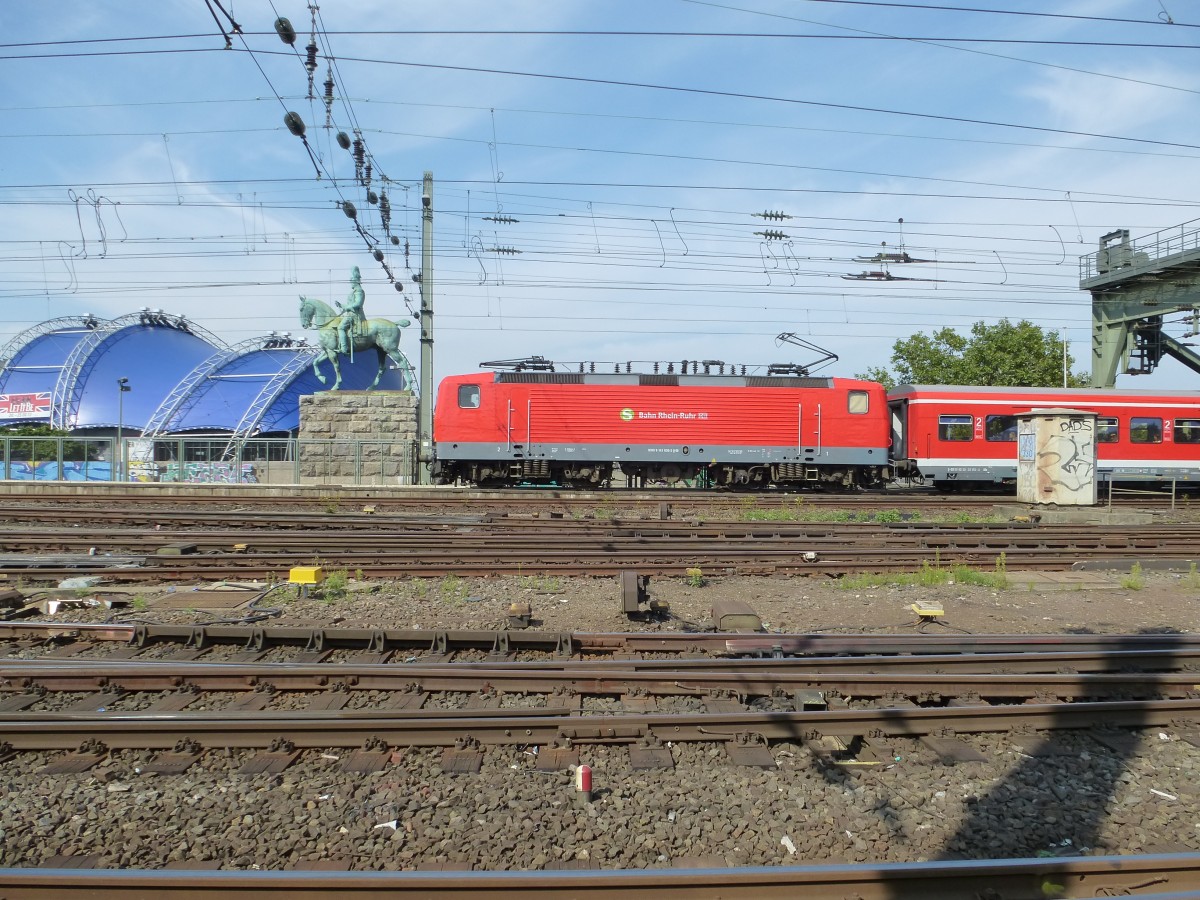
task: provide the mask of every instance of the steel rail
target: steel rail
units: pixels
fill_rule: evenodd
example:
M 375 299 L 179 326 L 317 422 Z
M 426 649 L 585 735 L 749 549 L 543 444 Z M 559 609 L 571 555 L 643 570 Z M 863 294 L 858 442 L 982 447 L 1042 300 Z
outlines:
M 1065 674 L 854 673 L 800 669 L 776 663 L 773 667 L 722 666 L 717 669 L 599 670 L 585 666 L 554 669 L 467 668 L 450 665 L 329 666 L 287 663 L 247 664 L 99 661 L 86 665 L 0 662 L 0 693 L 34 689 L 52 692 L 164 692 L 182 688 L 210 691 L 322 692 L 331 689 L 353 693 L 368 691 L 409 691 L 466 693 L 489 691 L 521 695 L 567 692 L 573 695 L 606 696 L 711 697 L 722 694 L 743 697 L 769 697 L 779 690 L 815 692 L 828 701 L 840 698 L 877 699 L 904 695 L 924 703 L 966 697 L 1012 700 L 1045 697 L 1066 700 L 1113 698 L 1183 698 L 1199 690 L 1197 673 L 1154 673 L 1122 671 Z
M 731 540 L 853 540 L 910 545 L 920 541 L 978 546 L 998 540 L 1036 545 L 1063 545 L 1075 543 L 1093 547 L 1115 542 L 1133 546 L 1148 542 L 1182 540 L 1200 535 L 1200 525 L 1184 523 L 1116 527 L 1090 524 L 979 523 L 975 524 L 893 523 L 753 522 L 690 519 L 668 521 L 609 518 L 598 520 L 513 518 L 502 516 L 414 516 L 304 517 L 264 513 L 152 514 L 143 524 L 114 527 L 113 513 L 69 510 L 61 518 L 96 525 L 99 534 L 80 533 L 78 525 L 46 525 L 5 529 L 5 542 L 81 542 L 92 537 L 152 544 L 163 540 L 163 534 L 211 542 L 225 538 L 252 537 L 264 543 L 271 541 L 349 540 L 346 531 L 369 529 L 379 540 L 404 545 L 451 533 L 467 538 L 497 538 L 515 543 L 544 539 L 546 535 L 651 540 L 674 540 L 696 538 Z M 158 526 L 155 532 L 146 532 L 147 525 Z
M 465 649 L 490 650 L 506 646 L 510 652 L 527 651 L 557 653 L 561 655 L 631 653 L 697 653 L 761 657 L 908 654 L 914 655 L 1070 652 L 1103 654 L 1138 651 L 1166 651 L 1185 653 L 1200 650 L 1200 634 L 930 634 L 922 633 L 859 635 L 854 634 L 806 633 L 779 634 L 657 631 L 603 632 L 547 632 L 531 630 L 361 628 L 243 624 L 205 625 L 0 621 L 0 639 L 32 642 L 50 640 L 116 641 L 144 647 L 159 642 L 186 644 L 196 647 L 223 645 L 263 649 L 276 646 L 297 646 L 313 650 L 339 649 L 383 651 L 404 649 L 440 652 Z
M 135 655 L 88 657 L 85 652 L 70 658 L 0 658 L 0 689 L 20 678 L 47 677 L 45 673 L 81 671 L 90 675 L 116 675 L 127 666 L 133 671 L 156 671 L 158 667 L 176 667 L 180 674 L 194 672 L 219 674 L 260 669 L 298 675 L 312 670 L 312 679 L 361 675 L 423 675 L 460 677 L 458 673 L 544 673 L 551 678 L 593 677 L 608 678 L 630 673 L 659 678 L 685 678 L 730 672 L 826 673 L 835 676 L 846 673 L 883 674 L 928 673 L 951 676 L 978 675 L 1141 673 L 1141 677 L 1200 669 L 1200 648 L 1052 652 L 1048 651 L 840 656 L 790 656 L 778 658 L 710 656 L 702 658 L 626 658 L 578 657 L 541 660 L 516 660 L 510 652 L 481 660 L 442 661 L 421 655 L 370 662 L 340 655 L 333 649 L 316 653 L 306 650 L 304 658 L 264 661 L 260 659 L 211 660 L 200 657 L 187 660 L 139 658 Z M 1187 675 L 1200 683 L 1200 674 Z
M 360 747 L 377 740 L 396 747 L 449 747 L 467 737 L 485 745 L 540 745 L 635 744 L 645 740 L 707 742 L 801 741 L 818 736 L 861 736 L 918 737 L 948 733 L 983 733 L 1111 727 L 1189 727 L 1200 712 L 1200 698 L 1185 699 L 919 708 L 893 707 L 786 712 L 686 713 L 671 714 L 555 715 L 558 710 L 414 711 L 281 711 L 277 713 L 166 712 L 42 713 L 20 716 L 0 712 L 0 733 L 13 750 L 66 750 L 81 747 L 81 742 L 98 741 L 109 749 L 168 749 L 187 739 L 206 749 L 265 749 L 283 740 L 298 749 Z
M 346 872 L 167 870 L 0 869 L 0 889 L 7 900 L 56 900 L 68 894 L 98 900 L 218 900 L 258 900 L 262 898 L 366 898 L 419 896 L 444 900 L 477 900 L 481 897 L 510 900 L 607 900 L 656 893 L 681 900 L 795 900 L 798 896 L 810 900 L 936 900 L 965 897 L 1002 897 L 1007 900 L 1136 895 L 1144 900 L 1198 900 L 1200 896 L 1200 855 L 1188 853 L 1150 856 L 1080 857 L 1065 859 L 965 860 L 940 862 L 821 866 L 761 866 L 734 868 L 508 872 Z
M 1136 856 L 954 861 L 854 865 L 659 869 L 598 871 L 408 872 L 315 872 L 311 871 L 0 869 L 0 891 L 7 900 L 55 900 L 70 895 L 99 900 L 267 900 L 271 898 L 339 898 L 422 897 L 443 900 L 477 900 L 481 897 L 509 900 L 609 900 L 655 893 L 680 900 L 847 900 L 937 900 L 968 897 L 1002 897 L 1009 900 L 1135 895 L 1143 900 L 1200 900 L 1200 853 Z
M 774 554 L 710 546 L 648 551 L 639 547 L 617 553 L 603 549 L 532 549 L 521 554 L 471 553 L 440 548 L 382 558 L 379 552 L 327 549 L 320 554 L 326 568 L 362 571 L 367 578 L 442 577 L 449 571 L 460 577 L 519 576 L 534 572 L 561 576 L 610 577 L 630 569 L 652 576 L 684 577 L 688 568 L 700 567 L 711 575 L 791 575 L 836 576 L 858 572 L 912 572 L 936 559 L 940 566 L 961 565 L 991 567 L 1004 555 L 1008 570 L 1062 571 L 1095 562 L 1112 569 L 1127 569 L 1133 562 L 1170 561 L 1178 568 L 1200 561 L 1194 542 L 1174 548 L 1092 551 L 1077 549 L 1043 550 L 997 547 L 981 550 L 914 549 L 910 552 L 858 549 L 836 555 L 820 553 L 814 561 L 803 546 Z M 73 559 L 67 564 L 40 565 L 35 559 L 0 565 L 0 575 L 50 581 L 91 574 L 118 583 L 152 583 L 209 580 L 282 579 L 298 561 L 312 559 L 312 552 L 266 554 L 240 553 L 144 558 L 126 566 L 107 564 L 101 557 Z

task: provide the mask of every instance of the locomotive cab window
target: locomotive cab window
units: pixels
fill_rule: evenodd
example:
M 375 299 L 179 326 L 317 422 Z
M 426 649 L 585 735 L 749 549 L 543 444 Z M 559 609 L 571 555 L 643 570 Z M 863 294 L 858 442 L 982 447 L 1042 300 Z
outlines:
M 972 415 L 940 415 L 938 423 L 938 439 L 945 441 L 971 441 L 973 436 L 972 421 Z
M 1175 443 L 1200 444 L 1200 419 L 1176 419 L 1174 423 L 1173 439 Z
M 465 384 L 458 387 L 458 404 L 459 408 L 470 409 L 475 409 L 480 407 L 480 387 L 476 384 Z
M 851 390 L 848 394 L 848 412 L 851 414 L 866 414 L 869 410 L 869 394 L 865 391 Z
M 1096 439 L 1098 443 L 1117 443 L 1119 440 L 1119 428 L 1118 419 L 1114 417 L 1098 417 L 1096 424 Z
M 988 415 L 985 422 L 985 432 L 986 440 L 990 442 L 1017 442 L 1017 420 L 1015 415 Z
M 1163 434 L 1162 419 L 1155 417 L 1131 417 L 1129 431 L 1131 443 L 1161 443 Z

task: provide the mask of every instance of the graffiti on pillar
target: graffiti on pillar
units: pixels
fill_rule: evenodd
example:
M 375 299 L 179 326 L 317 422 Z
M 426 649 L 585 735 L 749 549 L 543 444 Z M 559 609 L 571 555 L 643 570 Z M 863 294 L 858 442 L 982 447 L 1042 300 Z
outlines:
M 1049 434 L 1037 454 L 1037 465 L 1041 482 L 1070 493 L 1091 491 L 1095 475 L 1095 439 L 1093 418 L 1089 417 L 1071 417 L 1060 422 L 1056 433 Z

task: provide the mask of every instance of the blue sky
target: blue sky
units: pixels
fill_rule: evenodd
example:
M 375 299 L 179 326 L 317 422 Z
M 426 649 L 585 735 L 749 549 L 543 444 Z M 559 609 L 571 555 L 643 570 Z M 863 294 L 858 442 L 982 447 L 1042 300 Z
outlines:
M 276 330 L 299 336 L 298 294 L 343 301 L 352 265 L 363 271 L 368 315 L 402 318 L 420 302 L 412 276 L 420 267 L 420 183 L 425 170 L 434 175 L 436 375 L 473 370 L 480 361 L 541 355 L 563 363 L 711 359 L 746 365 L 808 361 L 813 355 L 775 342 L 788 331 L 841 357 L 826 373 L 849 375 L 888 361 L 893 341 L 917 331 L 1023 317 L 1067 335 L 1078 372 L 1089 366 L 1090 295 L 1078 290 L 1078 261 L 1105 232 L 1128 227 L 1135 238 L 1199 219 L 1200 121 L 1199 13 L 1181 0 L 995 0 L 965 4 L 836 2 L 832 0 L 425 2 L 325 0 L 319 10 L 313 101 L 303 60 L 313 23 L 309 6 L 293 1 L 223 3 L 242 29 L 229 48 L 204 0 L 108 3 L 48 1 L 0 6 L 4 127 L 0 144 L 0 342 L 45 319 L 88 312 L 111 317 L 147 306 L 186 316 L 231 344 Z M 358 127 L 372 168 L 371 190 L 390 199 L 388 229 L 334 135 Z M 910 281 L 858 281 L 842 277 L 883 268 L 862 259 L 902 250 L 927 262 L 889 268 Z M 1194 387 L 1199 377 L 1168 359 L 1151 379 L 1121 378 L 1120 386 Z M 282 122 L 289 109 L 302 116 L 315 162 Z M 277 14 L 289 18 L 299 35 L 293 51 L 272 29 Z M 329 130 L 322 98 L 331 57 L 335 87 Z M 371 252 L 376 246 L 404 291 L 397 293 Z M 419 337 L 412 327 L 403 348 L 416 361 Z M 342 212 L 353 202 L 364 234 Z

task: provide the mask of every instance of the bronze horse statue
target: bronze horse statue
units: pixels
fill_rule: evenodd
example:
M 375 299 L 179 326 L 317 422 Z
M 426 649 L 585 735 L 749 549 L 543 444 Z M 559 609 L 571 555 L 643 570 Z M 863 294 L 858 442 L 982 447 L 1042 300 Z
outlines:
M 396 322 L 381 318 L 368 318 L 353 333 L 352 351 L 356 352 L 374 348 L 378 357 L 378 372 L 369 390 L 377 386 L 386 368 L 387 359 L 391 359 L 401 370 L 409 387 L 415 383 L 415 375 L 411 364 L 399 347 L 401 329 L 411 324 L 407 319 Z M 300 318 L 302 328 L 317 328 L 319 354 L 314 358 L 313 367 L 316 377 L 324 384 L 327 380 L 320 368 L 321 361 L 326 360 L 331 363 L 334 373 L 334 381 L 330 389 L 337 390 L 341 382 L 338 345 L 340 336 L 338 326 L 342 317 L 322 300 L 300 296 Z

